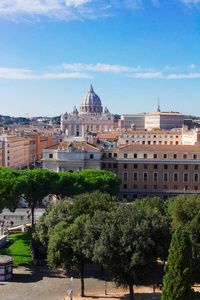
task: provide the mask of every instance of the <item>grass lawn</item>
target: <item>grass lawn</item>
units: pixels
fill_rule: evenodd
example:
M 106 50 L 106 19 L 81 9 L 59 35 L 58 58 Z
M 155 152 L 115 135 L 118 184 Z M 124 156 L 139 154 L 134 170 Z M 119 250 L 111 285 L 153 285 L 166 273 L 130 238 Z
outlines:
M 32 259 L 29 246 L 32 238 L 32 235 L 30 234 L 24 233 L 21 233 L 17 234 L 13 234 L 9 235 L 9 239 L 10 237 L 11 239 L 10 243 L 6 246 L 0 249 L 0 254 L 3 255 L 9 255 L 14 257 L 13 265 L 16 266 L 21 264 L 28 263 L 32 262 Z

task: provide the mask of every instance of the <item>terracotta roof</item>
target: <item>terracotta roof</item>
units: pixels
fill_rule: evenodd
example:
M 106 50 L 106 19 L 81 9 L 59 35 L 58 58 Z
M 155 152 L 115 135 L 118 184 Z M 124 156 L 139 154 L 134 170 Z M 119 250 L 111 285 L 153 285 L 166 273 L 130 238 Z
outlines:
M 170 111 L 172 112 L 156 112 L 150 113 L 146 115 L 147 117 L 150 116 L 164 115 L 168 115 L 169 117 L 169 115 L 173 116 L 176 115 L 180 116 L 184 116 L 184 115 L 178 112 L 174 112 Z
M 177 151 L 175 152 L 182 151 L 191 151 L 200 152 L 200 146 L 192 145 L 136 145 L 132 144 L 134 145 L 128 145 L 120 146 L 121 151 L 122 150 L 131 151 L 142 151 L 140 150 L 147 151 Z
M 125 133 L 121 133 L 120 135 L 129 134 L 129 135 L 131 134 L 135 135 L 140 134 L 148 135 L 152 134 L 159 135 L 181 135 L 182 133 L 182 131 L 164 131 L 166 130 L 159 131 L 161 130 L 157 131 L 150 131 L 145 130 L 141 131 L 126 131 Z
M 72 142 L 72 143 L 74 148 L 81 150 L 83 149 L 86 150 L 93 150 L 100 151 L 100 148 L 90 144 L 86 142 Z M 54 150 L 68 149 L 68 146 L 71 142 L 61 142 L 63 143 L 59 143 L 46 148 L 44 149 L 56 149 Z

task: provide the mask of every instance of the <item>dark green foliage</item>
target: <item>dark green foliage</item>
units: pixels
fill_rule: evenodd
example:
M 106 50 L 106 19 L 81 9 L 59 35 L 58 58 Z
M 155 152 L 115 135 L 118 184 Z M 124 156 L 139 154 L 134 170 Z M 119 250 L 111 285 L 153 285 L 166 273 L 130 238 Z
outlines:
M 16 188 L 16 179 L 20 176 L 20 172 L 16 170 L 2 167 L 0 169 L 0 211 L 1 213 L 5 206 L 11 210 L 12 211 L 13 211 L 17 208 L 18 204 L 18 198 L 20 194 Z
M 33 229 L 34 221 L 34 209 L 37 202 L 38 201 L 40 202 L 45 197 L 49 194 L 51 194 L 53 190 L 53 183 L 57 178 L 58 177 L 57 173 L 43 169 L 37 169 L 33 170 L 24 170 L 20 171 L 20 176 L 16 178 L 16 182 L 15 186 L 16 192 L 20 195 L 27 201 L 31 208 L 32 226 Z
M 93 258 L 94 261 L 102 263 L 112 274 L 115 282 L 118 286 L 129 286 L 131 299 L 133 299 L 133 285 L 140 285 L 146 280 L 156 263 L 157 255 L 157 248 L 159 244 L 159 239 L 166 228 L 165 221 L 161 215 L 155 211 L 150 211 L 145 212 L 132 205 L 123 204 L 118 207 L 118 209 L 107 214 L 107 218 L 102 214 L 102 218 L 101 227 L 95 219 L 91 220 L 97 225 L 97 231 L 90 225 L 89 235 L 99 233 L 99 237 L 95 242 L 95 238 L 91 239 L 94 245 Z M 96 216 L 99 221 L 100 216 Z
M 86 246 L 85 241 L 84 243 L 85 223 L 87 216 L 83 215 L 76 218 L 74 222 L 70 225 L 65 222 L 61 222 L 56 225 L 49 236 L 48 251 L 47 261 L 50 267 L 55 268 L 59 266 L 65 269 L 70 272 L 79 268 L 79 272 L 81 281 L 81 296 L 84 296 L 84 267 L 85 259 L 84 250 Z
M 169 253 L 168 261 L 165 267 L 166 276 L 164 276 L 163 283 L 164 287 L 162 295 L 162 300 L 186 300 L 193 299 L 192 295 L 191 285 L 192 287 L 191 264 L 191 245 L 189 237 L 187 233 L 182 226 L 179 226 L 173 234 L 171 243 Z
M 98 191 L 96 191 L 91 194 L 88 193 L 80 195 L 74 196 L 73 200 L 73 204 L 71 210 L 71 214 L 74 219 L 79 216 L 83 214 L 90 215 L 91 217 L 94 215 L 95 211 L 108 211 L 112 209 L 117 206 L 117 201 L 115 197 L 105 193 L 101 193 Z
M 172 229 L 175 230 L 178 226 L 183 225 L 185 229 L 189 235 L 192 245 L 192 250 L 193 258 L 197 258 L 198 256 L 200 259 L 200 196 L 199 196 L 195 194 L 191 195 L 181 195 L 177 197 L 172 201 L 168 207 L 168 210 L 172 220 Z
M 110 172 L 98 170 L 86 170 L 84 171 L 71 173 L 67 172 L 59 172 L 59 178 L 56 183 L 55 190 L 56 195 L 62 198 L 84 193 L 88 192 L 91 193 L 98 190 L 103 193 L 107 193 L 111 195 L 116 195 L 119 193 L 121 181 L 118 176 Z

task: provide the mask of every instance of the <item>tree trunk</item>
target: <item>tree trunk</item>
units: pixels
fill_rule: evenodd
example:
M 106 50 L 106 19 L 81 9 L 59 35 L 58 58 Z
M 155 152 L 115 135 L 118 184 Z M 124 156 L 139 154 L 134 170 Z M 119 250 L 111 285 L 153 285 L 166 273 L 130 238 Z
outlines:
M 81 283 L 81 297 L 82 297 L 86 296 L 84 294 L 84 262 L 79 262 L 79 271 Z
M 133 286 L 129 286 L 130 296 L 130 300 L 134 300 L 134 293 Z
M 33 231 L 34 229 L 34 204 L 31 204 L 31 225 Z

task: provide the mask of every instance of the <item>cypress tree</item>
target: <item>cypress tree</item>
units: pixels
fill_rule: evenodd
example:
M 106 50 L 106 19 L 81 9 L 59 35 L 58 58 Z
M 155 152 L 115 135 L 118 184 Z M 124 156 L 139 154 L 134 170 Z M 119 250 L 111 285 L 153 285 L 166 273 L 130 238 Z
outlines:
M 167 264 L 165 266 L 165 270 L 166 274 L 163 279 L 163 284 L 164 286 L 161 300 L 186 300 L 193 299 L 193 294 L 191 288 L 192 284 L 191 267 L 191 254 L 192 252 L 191 247 L 191 243 L 189 237 L 187 233 L 182 226 L 179 226 L 174 233 L 172 237 Z

